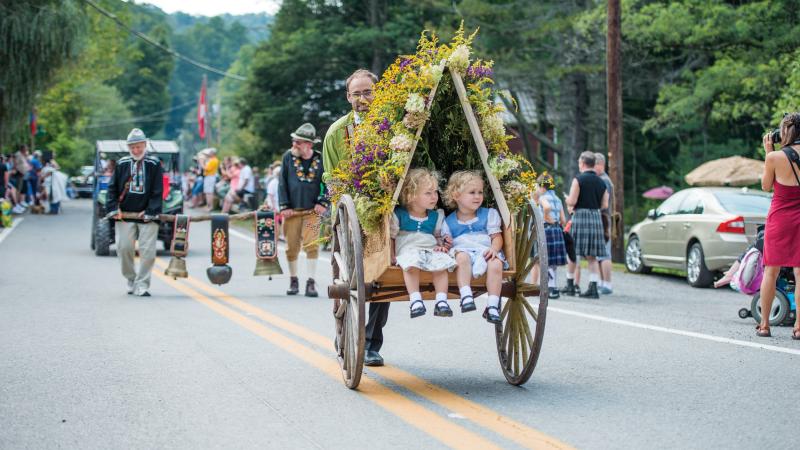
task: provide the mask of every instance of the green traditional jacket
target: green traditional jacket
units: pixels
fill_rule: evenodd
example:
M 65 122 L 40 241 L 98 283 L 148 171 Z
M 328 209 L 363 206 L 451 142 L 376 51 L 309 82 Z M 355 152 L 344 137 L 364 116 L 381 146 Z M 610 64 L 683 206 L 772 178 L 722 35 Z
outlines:
M 354 112 L 352 111 L 339 119 L 330 126 L 324 139 L 323 146 L 323 165 L 324 171 L 322 181 L 327 184 L 333 173 L 334 169 L 338 166 L 339 162 L 345 159 L 349 156 L 349 141 L 352 137 L 355 127 Z

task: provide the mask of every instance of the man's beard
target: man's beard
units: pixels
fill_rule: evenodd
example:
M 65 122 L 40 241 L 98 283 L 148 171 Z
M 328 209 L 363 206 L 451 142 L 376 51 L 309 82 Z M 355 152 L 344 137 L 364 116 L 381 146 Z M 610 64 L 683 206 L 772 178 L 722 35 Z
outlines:
M 142 152 L 138 157 L 131 152 L 131 156 L 136 162 L 141 161 L 144 157 L 146 152 Z
M 298 148 L 294 147 L 293 147 L 290 149 L 292 156 L 296 157 L 300 157 L 302 153 L 302 150 Z

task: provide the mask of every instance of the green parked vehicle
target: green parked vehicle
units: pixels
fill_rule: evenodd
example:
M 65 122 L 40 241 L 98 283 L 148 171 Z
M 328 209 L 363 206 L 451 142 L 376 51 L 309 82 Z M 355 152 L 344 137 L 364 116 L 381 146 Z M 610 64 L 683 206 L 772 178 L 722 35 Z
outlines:
M 115 241 L 113 221 L 104 218 L 107 213 L 105 205 L 108 191 L 108 185 L 111 175 L 106 170 L 107 165 L 129 154 L 126 140 L 104 140 L 96 142 L 95 160 L 94 165 L 93 210 L 90 245 L 97 256 L 106 256 L 110 254 L 110 247 Z M 162 213 L 167 214 L 183 214 L 183 196 L 181 187 L 180 168 L 180 155 L 179 148 L 174 141 L 163 141 L 156 140 L 149 141 L 147 150 L 148 154 L 159 158 L 162 163 L 164 173 L 170 176 L 170 188 L 167 197 L 163 200 Z M 170 249 L 173 233 L 173 224 L 161 222 L 159 226 L 158 239 L 164 243 L 164 249 Z

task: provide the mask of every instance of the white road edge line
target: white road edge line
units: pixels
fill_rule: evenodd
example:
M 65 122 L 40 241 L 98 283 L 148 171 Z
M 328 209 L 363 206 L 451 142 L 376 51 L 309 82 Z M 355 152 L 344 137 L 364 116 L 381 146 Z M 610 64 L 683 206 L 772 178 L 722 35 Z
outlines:
M 548 307 L 548 311 L 552 311 L 568 315 L 599 321 L 637 328 L 695 338 L 741 346 L 783 353 L 800 356 L 800 349 L 794 349 L 727 338 L 710 335 L 694 332 L 668 328 L 606 317 L 597 315 L 583 313 L 555 307 Z M 238 231 L 230 229 L 230 234 L 247 241 L 251 243 L 256 243 L 254 238 Z M 330 262 L 330 259 L 321 257 L 318 259 Z
M 13 219 L 11 227 L 6 229 L 5 230 L 1 235 L 0 233 L 0 243 L 2 243 L 11 233 L 16 227 L 19 223 L 21 223 L 24 219 L 20 217 Z
M 255 238 L 251 236 L 249 236 L 239 231 L 233 229 L 229 229 L 229 234 L 233 236 L 237 237 L 251 243 L 255 244 Z M 329 263 L 332 261 L 328 258 L 320 257 L 318 259 Z M 303 256 L 305 255 L 300 255 Z
M 584 313 L 548 306 L 547 311 L 552 311 L 564 314 L 603 322 L 666 333 L 718 342 L 747 347 L 795 355 L 800 355 L 800 349 L 794 349 L 739 340 L 721 337 L 699 333 L 651 325 Z

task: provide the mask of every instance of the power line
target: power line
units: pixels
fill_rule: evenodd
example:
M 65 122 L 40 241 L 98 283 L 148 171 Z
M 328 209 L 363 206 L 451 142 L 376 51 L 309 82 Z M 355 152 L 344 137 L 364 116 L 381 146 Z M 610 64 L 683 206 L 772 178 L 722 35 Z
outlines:
M 246 81 L 245 77 L 227 72 L 204 64 L 187 57 L 159 43 L 148 36 L 129 27 L 125 23 L 112 13 L 103 9 L 92 0 L 82 0 L 87 4 L 92 7 L 103 15 L 111 19 L 120 27 L 126 30 L 137 37 L 154 46 L 170 54 L 175 57 L 204 70 L 229 78 L 241 81 Z
M 118 121 L 110 121 L 94 123 L 88 125 L 84 128 L 88 129 L 93 128 L 99 128 L 130 123 L 159 121 L 164 119 L 164 117 L 160 117 L 170 112 L 185 108 L 191 105 L 195 105 L 196 101 L 192 100 L 183 104 L 172 107 L 164 110 L 151 113 L 146 115 Z

